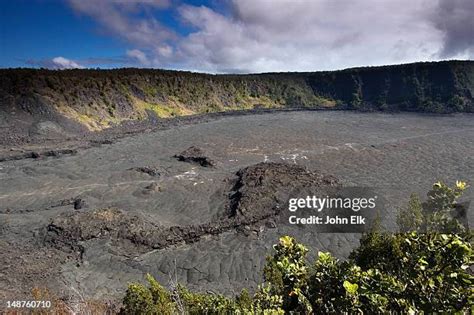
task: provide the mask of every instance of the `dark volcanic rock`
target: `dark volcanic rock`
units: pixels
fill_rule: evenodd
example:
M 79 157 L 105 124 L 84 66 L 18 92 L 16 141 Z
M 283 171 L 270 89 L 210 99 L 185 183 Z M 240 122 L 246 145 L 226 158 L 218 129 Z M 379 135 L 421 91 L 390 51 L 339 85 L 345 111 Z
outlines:
M 198 164 L 204 167 L 210 167 L 215 166 L 215 162 L 213 160 L 206 156 L 202 149 L 199 148 L 194 146 L 192 146 L 187 149 L 179 154 L 175 155 L 174 157 L 176 158 L 180 161 L 194 163 Z
M 53 219 L 47 227 L 44 239 L 46 243 L 62 249 L 70 249 L 77 250 L 83 247 L 78 243 L 99 238 L 108 238 L 115 242 L 127 240 L 132 243 L 140 245 L 149 245 L 156 239 L 154 236 L 159 230 L 158 226 L 142 219 L 137 216 L 131 216 L 122 211 L 117 209 L 109 208 L 83 212 L 65 213 Z
M 97 239 L 107 239 L 125 251 L 124 254 L 131 255 L 148 251 L 154 249 L 160 249 L 183 243 L 193 243 L 197 241 L 204 235 L 216 235 L 238 226 L 233 220 L 225 220 L 198 225 L 162 227 L 137 216 L 128 214 L 118 209 L 109 208 L 83 212 L 64 213 L 53 219 L 50 224 L 46 227 L 43 240 L 48 245 L 67 252 L 76 252 L 81 257 L 85 249 L 85 242 Z
M 123 211 L 111 208 L 80 212 L 65 213 L 53 219 L 46 229 L 44 241 L 53 247 L 68 251 L 72 250 L 80 253 L 84 251 L 83 242 L 101 238 L 109 239 L 112 243 L 124 249 L 127 255 L 156 249 L 160 249 L 183 243 L 193 243 L 199 241 L 202 236 L 209 235 L 217 235 L 233 229 L 240 231 L 258 234 L 263 231 L 263 225 L 257 226 L 261 222 L 269 228 L 276 228 L 275 219 L 279 217 L 281 205 L 285 203 L 292 189 L 308 187 L 319 189 L 330 187 L 339 186 L 338 180 L 333 177 L 306 170 L 304 167 L 280 163 L 261 163 L 245 168 L 236 173 L 237 179 L 229 189 L 233 191 L 229 195 L 228 212 L 210 222 L 202 224 L 165 227 L 155 224 L 135 215 L 130 215 Z M 155 182 L 144 189 L 158 191 L 159 187 Z
M 246 220 L 252 221 L 259 220 L 263 218 L 278 215 L 282 206 L 287 202 L 288 197 L 292 192 L 306 188 L 317 189 L 324 187 L 328 187 L 341 186 L 335 177 L 310 171 L 301 166 L 282 163 L 260 163 L 242 169 L 237 172 L 237 179 L 231 193 L 229 207 L 230 215 L 244 218 Z
M 42 155 L 50 157 L 58 157 L 64 155 L 72 155 L 77 154 L 77 150 L 73 149 L 63 149 L 59 150 L 50 150 L 39 154 Z
M 155 167 L 150 167 L 146 166 L 144 167 L 137 167 L 129 169 L 132 170 L 139 172 L 145 173 L 151 176 L 156 177 L 154 176 L 159 176 L 161 175 L 160 171 L 161 171 L 160 169 Z
M 73 155 L 77 153 L 77 150 L 73 149 L 60 149 L 56 150 L 50 150 L 38 152 L 36 151 L 28 152 L 20 154 L 10 155 L 2 157 L 0 157 L 0 162 L 17 160 L 30 159 L 37 159 L 43 157 L 59 157 L 65 155 Z
M 74 201 L 74 208 L 75 210 L 79 210 L 87 206 L 84 200 L 79 198 Z

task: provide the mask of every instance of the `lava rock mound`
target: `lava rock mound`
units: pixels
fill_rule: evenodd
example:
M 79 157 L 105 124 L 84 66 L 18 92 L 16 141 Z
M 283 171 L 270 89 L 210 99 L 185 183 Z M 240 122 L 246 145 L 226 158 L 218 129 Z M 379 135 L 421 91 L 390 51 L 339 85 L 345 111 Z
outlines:
M 264 218 L 278 215 L 292 193 L 304 189 L 321 190 L 325 187 L 337 187 L 341 185 L 336 177 L 308 170 L 302 166 L 292 164 L 280 163 L 269 163 L 263 162 L 241 169 L 236 173 L 237 179 L 234 185 L 230 197 L 229 209 L 230 216 L 245 218 L 246 221 L 260 220 Z
M 136 245 L 152 246 L 151 242 L 156 241 L 156 234 L 161 230 L 158 226 L 139 217 L 130 215 L 120 210 L 111 208 L 82 212 L 78 211 L 65 213 L 53 219 L 47 227 L 45 237 L 45 242 L 54 247 L 62 249 L 81 250 L 80 242 L 103 238 L 109 239 L 116 243 L 122 241 L 127 241 Z
M 198 164 L 201 166 L 206 167 L 211 167 L 215 166 L 215 162 L 207 156 L 206 155 L 203 150 L 197 147 L 193 146 L 190 147 L 179 154 L 174 155 L 174 157 L 178 159 L 180 161 Z
M 217 235 L 230 230 L 237 230 L 247 227 L 264 224 L 272 228 L 276 227 L 275 222 L 288 199 L 295 190 L 309 188 L 313 191 L 322 192 L 325 188 L 341 186 L 335 177 L 308 170 L 301 166 L 279 163 L 260 163 L 239 170 L 229 186 L 228 203 L 227 211 L 223 211 L 221 216 L 207 223 L 195 225 L 172 226 L 168 227 L 159 225 L 143 218 L 118 209 L 112 208 L 84 211 L 77 211 L 64 213 L 53 219 L 46 228 L 44 238 L 45 243 L 53 247 L 69 252 L 75 252 L 81 255 L 85 250 L 86 242 L 98 239 L 105 239 L 113 245 L 122 249 L 126 255 L 132 255 L 156 249 L 161 249 L 180 244 L 198 242 L 204 235 Z M 158 189 L 157 184 L 151 184 L 147 189 Z

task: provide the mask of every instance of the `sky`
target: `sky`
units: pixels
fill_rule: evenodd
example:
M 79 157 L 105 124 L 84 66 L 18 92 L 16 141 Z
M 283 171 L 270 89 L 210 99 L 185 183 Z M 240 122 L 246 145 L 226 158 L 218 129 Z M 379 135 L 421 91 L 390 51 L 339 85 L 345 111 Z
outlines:
M 474 0 L 87 0 L 0 0 L 0 67 L 40 67 L 56 69 L 79 68 L 106 68 L 131 67 L 176 69 L 215 73 L 232 73 L 335 70 L 343 68 L 453 59 L 474 59 Z

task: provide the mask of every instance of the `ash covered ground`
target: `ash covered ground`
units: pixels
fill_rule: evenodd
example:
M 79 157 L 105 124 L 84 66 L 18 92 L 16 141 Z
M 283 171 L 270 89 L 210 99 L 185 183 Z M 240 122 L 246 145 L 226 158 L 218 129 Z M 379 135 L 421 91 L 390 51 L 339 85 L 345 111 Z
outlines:
M 311 112 L 299 111 L 225 117 L 191 124 L 176 124 L 169 128 L 149 130 L 122 137 L 101 138 L 98 145 L 82 145 L 82 140 L 63 142 L 57 138 L 49 146 L 37 144 L 34 151 L 3 145 L 0 167 L 0 300 L 27 297 L 33 287 L 45 287 L 65 298 L 78 294 L 95 299 L 120 299 L 130 281 L 142 281 L 145 273 L 150 273 L 166 285 L 171 274 L 193 289 L 231 294 L 245 287 L 255 287 L 261 278 L 266 256 L 280 235 L 292 235 L 312 249 L 312 256 L 319 250 L 329 251 L 344 259 L 358 243 L 360 234 L 318 234 L 310 227 L 289 226 L 278 219 L 285 196 L 292 189 L 309 186 L 322 193 L 326 187 L 350 185 L 375 187 L 385 200 L 386 213 L 382 219 L 387 228 L 394 228 L 397 207 L 405 204 L 411 192 L 418 192 L 422 197 L 435 181 L 467 180 L 472 186 L 474 177 L 474 115 L 460 114 L 450 116 L 339 112 Z M 474 188 L 466 192 L 465 200 L 473 200 Z M 472 208 L 468 218 L 473 222 Z

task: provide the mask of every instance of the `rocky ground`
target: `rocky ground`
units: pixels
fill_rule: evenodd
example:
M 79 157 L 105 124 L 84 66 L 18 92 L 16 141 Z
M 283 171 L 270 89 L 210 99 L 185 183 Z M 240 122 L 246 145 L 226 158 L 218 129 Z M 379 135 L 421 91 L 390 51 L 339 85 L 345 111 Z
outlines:
M 173 275 L 193 289 L 231 294 L 245 287 L 254 287 L 260 280 L 265 258 L 280 235 L 289 234 L 316 250 L 330 251 L 342 259 L 358 244 L 359 234 L 341 233 L 319 233 L 310 227 L 291 226 L 279 219 L 290 191 L 309 187 L 319 194 L 329 187 L 354 185 L 374 188 L 385 200 L 384 225 L 393 229 L 396 208 L 405 203 L 411 192 L 425 194 L 434 181 L 443 180 L 450 183 L 459 179 L 470 181 L 474 180 L 474 121 L 471 113 L 448 116 L 340 112 L 298 111 L 236 116 L 187 118 L 171 121 L 120 127 L 100 134 L 81 132 L 54 137 L 26 136 L 20 142 L 4 135 L 0 155 L 0 300 L 27 298 L 33 287 L 46 287 L 65 299 L 77 296 L 106 300 L 120 299 L 129 281 L 141 281 L 145 273 L 150 273 L 166 284 Z M 464 199 L 473 200 L 474 190 L 470 187 Z

